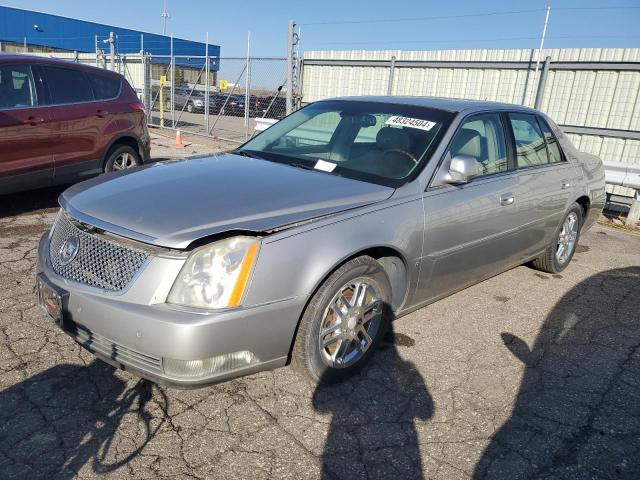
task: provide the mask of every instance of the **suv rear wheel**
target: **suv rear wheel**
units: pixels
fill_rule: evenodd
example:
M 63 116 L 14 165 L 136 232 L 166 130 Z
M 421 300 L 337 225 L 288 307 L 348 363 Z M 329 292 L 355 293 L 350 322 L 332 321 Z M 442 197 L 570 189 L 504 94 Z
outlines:
M 132 168 L 142 164 L 139 154 L 131 147 L 127 145 L 123 145 L 112 149 L 106 161 L 104 171 L 107 172 L 117 171 Z

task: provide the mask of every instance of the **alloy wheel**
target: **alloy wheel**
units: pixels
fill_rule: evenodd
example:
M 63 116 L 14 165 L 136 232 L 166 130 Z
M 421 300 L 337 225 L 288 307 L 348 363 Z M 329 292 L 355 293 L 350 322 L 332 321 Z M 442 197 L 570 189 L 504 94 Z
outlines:
M 566 263 L 571 256 L 574 250 L 578 233 L 578 215 L 574 212 L 570 212 L 568 216 L 565 219 L 560 233 L 558 239 L 556 251 L 556 260 L 562 265 Z
M 373 285 L 364 278 L 358 278 L 343 286 L 334 296 L 324 312 L 318 338 L 321 355 L 325 363 L 334 368 L 345 368 L 357 362 L 371 346 L 379 331 L 382 322 L 383 308 L 383 303 Z
M 117 171 L 126 169 L 131 168 L 137 166 L 136 159 L 130 153 L 124 152 L 117 156 L 113 163 L 113 171 Z

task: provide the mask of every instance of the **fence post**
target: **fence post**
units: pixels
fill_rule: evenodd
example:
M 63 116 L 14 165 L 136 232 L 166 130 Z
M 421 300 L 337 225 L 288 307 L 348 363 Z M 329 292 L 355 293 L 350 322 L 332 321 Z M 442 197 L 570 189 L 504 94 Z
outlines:
M 176 129 L 175 128 L 176 124 L 175 123 L 175 104 L 174 100 L 175 84 L 175 65 L 174 50 L 174 46 L 173 35 L 171 35 L 170 52 L 171 77 L 171 86 L 170 95 L 172 118 L 172 128 Z
M 249 136 L 249 124 L 250 104 L 251 94 L 250 96 L 251 80 L 251 70 L 250 47 L 250 40 L 251 34 L 248 30 L 247 37 L 247 47 L 246 68 L 247 70 L 245 80 L 245 113 L 244 117 L 245 123 L 245 141 Z
M 293 102 L 293 67 L 294 69 L 293 60 L 294 34 L 295 23 L 292 19 L 288 23 L 288 34 L 287 39 L 288 43 L 287 50 L 287 79 L 286 102 L 286 114 L 288 115 L 292 112 Z
M 205 40 L 205 63 L 206 61 L 205 70 L 205 99 L 204 103 L 205 111 L 205 123 L 207 135 L 209 132 L 209 120 L 210 98 L 210 71 L 209 48 L 209 35 L 206 31 Z
M 547 56 L 545 59 L 539 82 L 534 104 L 534 108 L 540 109 L 543 99 L 546 81 L 548 73 L 551 57 Z
M 396 56 L 392 56 L 390 61 L 389 78 L 388 76 L 387 95 L 389 96 L 393 95 L 392 94 L 394 79 Z
M 636 190 L 635 193 L 634 200 L 633 200 L 625 222 L 625 225 L 629 227 L 635 226 L 640 219 L 640 190 Z

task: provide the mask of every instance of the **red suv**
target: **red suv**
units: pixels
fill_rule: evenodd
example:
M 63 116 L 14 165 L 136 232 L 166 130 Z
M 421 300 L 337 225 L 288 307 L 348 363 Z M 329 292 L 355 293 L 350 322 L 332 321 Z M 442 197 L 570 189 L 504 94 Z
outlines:
M 150 145 L 143 106 L 129 83 L 119 74 L 106 70 L 65 61 L 19 55 L 0 54 L 0 194 L 59 184 L 69 183 L 102 173 L 137 166 L 148 160 Z

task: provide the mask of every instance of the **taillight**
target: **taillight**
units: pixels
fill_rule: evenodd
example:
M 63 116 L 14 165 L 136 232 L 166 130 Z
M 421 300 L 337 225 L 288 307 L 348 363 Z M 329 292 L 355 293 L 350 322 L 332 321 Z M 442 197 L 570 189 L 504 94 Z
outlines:
M 142 103 L 138 102 L 134 103 L 130 103 L 129 106 L 134 110 L 144 111 L 144 106 Z

